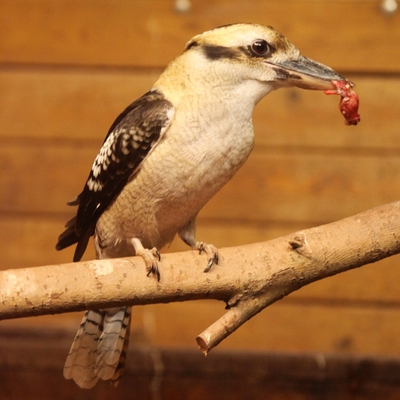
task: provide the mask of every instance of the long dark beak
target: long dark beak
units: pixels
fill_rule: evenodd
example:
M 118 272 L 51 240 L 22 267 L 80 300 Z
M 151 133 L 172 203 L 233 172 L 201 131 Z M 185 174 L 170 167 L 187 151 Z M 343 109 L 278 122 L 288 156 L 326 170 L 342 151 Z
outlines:
M 277 74 L 277 80 L 282 80 L 282 83 L 295 86 L 306 89 L 320 90 L 335 89 L 331 81 L 333 80 L 338 81 L 346 79 L 329 67 L 303 56 L 299 56 L 297 59 L 280 62 L 271 62 L 270 64 Z

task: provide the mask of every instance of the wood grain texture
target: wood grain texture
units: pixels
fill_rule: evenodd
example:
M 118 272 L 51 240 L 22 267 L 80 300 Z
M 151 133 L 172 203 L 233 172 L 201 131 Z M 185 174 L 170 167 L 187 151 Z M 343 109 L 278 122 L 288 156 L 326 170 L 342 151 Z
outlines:
M 400 328 L 398 322 L 400 315 L 398 308 L 362 307 L 354 307 L 348 306 L 338 307 L 314 304 L 297 304 L 289 302 L 290 297 L 270 307 L 249 321 L 222 343 L 213 352 L 220 349 L 237 348 L 252 350 L 296 351 L 339 352 L 357 354 L 365 353 L 372 354 L 384 354 L 390 356 L 400 356 L 400 341 L 397 333 Z M 177 345 L 178 341 L 185 346 L 192 346 L 193 339 L 201 329 L 223 314 L 221 304 L 219 307 L 209 302 L 196 302 L 183 305 L 164 305 L 151 306 L 143 312 L 150 314 L 144 316 L 145 320 L 151 320 L 152 326 L 148 332 L 152 342 L 167 346 Z M 170 327 L 169 323 L 173 318 L 175 327 Z M 180 316 L 174 319 L 173 315 Z
M 400 32 L 400 15 L 396 14 L 389 16 L 382 13 L 377 2 L 367 1 L 347 2 L 325 1 L 250 1 L 243 7 L 243 2 L 223 0 L 193 1 L 192 10 L 186 13 L 179 13 L 174 10 L 174 3 L 160 0 L 146 1 L 77 1 L 19 0 L 13 1 L 1 0 L 0 5 L 0 24 L 2 31 L 0 38 L 0 61 L 7 63 L 32 63 L 98 65 L 130 65 L 146 67 L 165 66 L 173 58 L 182 52 L 185 44 L 191 37 L 208 29 L 229 23 L 242 21 L 274 26 L 298 46 L 304 54 L 341 70 L 386 71 L 399 72 L 400 59 L 397 43 Z M 288 18 L 288 9 L 293 17 Z
M 11 138 L 15 137 L 65 140 L 72 141 L 78 139 L 95 141 L 100 146 L 110 126 L 117 116 L 131 103 L 150 89 L 161 71 L 138 71 L 85 69 L 53 68 L 17 68 L 15 69 L 0 69 L 0 136 Z
M 382 157 L 377 155 L 335 154 L 301 151 L 269 150 L 254 151 L 244 166 L 228 184 L 207 204 L 202 212 L 202 216 L 218 219 L 234 219 L 266 222 L 272 220 L 321 223 L 345 217 L 378 205 L 396 200 L 400 195 L 400 188 L 393 184 L 400 172 L 400 161 L 395 153 Z M 2 189 L 0 193 L 0 211 L 4 213 L 14 212 L 45 213 L 64 213 L 72 216 L 75 208 L 66 206 L 66 201 L 73 199 L 82 189 L 94 158 L 98 150 L 96 146 L 80 146 L 77 142 L 70 145 L 38 142 L 27 146 L 21 146 L 17 143 L 5 144 L 0 149 L 0 185 Z
M 201 213 L 198 228 L 199 237 L 220 247 L 266 240 L 320 223 L 334 220 L 399 198 L 398 182 L 400 173 L 399 148 L 400 53 L 398 47 L 400 32 L 400 13 L 388 16 L 381 13 L 379 1 L 251 1 L 246 3 L 226 0 L 192 0 L 193 10 L 183 14 L 175 13 L 173 1 L 100 1 L 0 0 L 0 216 L 1 269 L 69 262 L 72 258 L 73 248 L 58 253 L 54 249 L 55 240 L 73 210 L 64 204 L 81 190 L 93 160 L 111 123 L 122 109 L 150 88 L 162 69 L 179 54 L 190 37 L 212 27 L 236 21 L 247 21 L 273 25 L 301 49 L 302 53 L 343 72 L 350 71 L 360 98 L 361 124 L 354 129 L 345 126 L 337 108 L 338 98 L 303 90 L 283 90 L 272 93 L 255 109 L 256 149 L 244 168 Z M 261 350 L 320 351 L 400 355 L 399 330 L 399 261 L 396 257 L 309 285 L 257 316 L 221 345 L 227 348 Z M 134 314 L 135 339 L 143 342 L 173 346 L 195 346 L 194 337 L 223 312 L 221 304 L 205 302 L 138 307 Z M 23 331 L 28 324 L 40 328 L 58 325 L 71 330 L 65 354 L 82 315 L 71 314 L 6 322 Z M 183 250 L 187 247 L 176 240 L 167 251 Z M 90 245 L 85 259 L 94 258 Z M 47 375 L 42 372 L 41 381 L 47 383 Z
M 123 109 L 152 87 L 160 71 L 115 70 L 34 68 L 23 68 L 10 70 L 0 69 L 0 136 L 7 138 L 30 138 L 92 141 L 100 146 L 110 125 Z M 393 151 L 399 148 L 398 133 L 396 128 L 400 123 L 400 116 L 396 107 L 400 90 L 400 78 L 348 76 L 357 84 L 356 88 L 361 100 L 360 110 L 362 121 L 357 127 L 346 127 L 338 109 L 339 99 L 335 96 L 326 96 L 320 92 L 292 89 L 283 89 L 272 93 L 255 108 L 254 121 L 257 145 L 268 146 L 335 148 L 335 149 L 379 151 L 386 150 Z
M 153 400 L 157 398 L 180 400 L 201 400 L 240 399 L 265 400 L 267 392 L 269 400 L 313 400 L 328 399 L 355 400 L 398 399 L 400 392 L 398 378 L 400 367 L 398 360 L 392 357 L 373 357 L 369 355 L 359 357 L 316 353 L 258 352 L 245 353 L 241 351 L 229 350 L 216 352 L 205 359 L 194 350 L 147 346 L 131 346 L 128 355 L 128 366 L 118 388 L 111 387 L 107 382 L 100 382 L 94 389 L 84 392 L 71 382 L 64 380 L 60 373 L 66 349 L 69 344 L 64 331 L 55 329 L 45 332 L 30 329 L 23 333 L 17 330 L 1 329 L 0 334 L 1 342 L 0 347 L 2 356 L 0 360 L 4 382 L 0 387 L 0 397 L 6 399 L 12 394 L 13 399 L 24 398 L 29 387 L 29 398 L 33 400 L 53 399 L 106 400 L 117 398 L 121 400 L 132 400 L 132 391 L 135 397 L 144 400 Z M 17 379 L 20 385 L 14 384 Z
M 316 352 L 381 355 L 400 357 L 400 340 L 398 335 L 400 315 L 399 307 L 386 307 L 344 304 L 340 305 L 321 303 L 303 303 L 293 300 L 289 297 L 271 306 L 246 323 L 210 353 L 210 357 L 221 350 L 228 349 L 261 351 Z M 136 307 L 132 313 L 133 329 L 132 343 L 191 348 L 196 348 L 195 337 L 210 324 L 224 314 L 224 303 L 209 301 L 197 301 L 193 302 L 177 303 L 165 305 L 149 305 L 145 307 Z M 2 328 L 14 328 L 23 330 L 25 328 L 61 327 L 69 333 L 71 341 L 82 317 L 82 313 L 27 318 L 16 320 L 2 321 Z M 68 351 L 67 345 L 64 353 Z

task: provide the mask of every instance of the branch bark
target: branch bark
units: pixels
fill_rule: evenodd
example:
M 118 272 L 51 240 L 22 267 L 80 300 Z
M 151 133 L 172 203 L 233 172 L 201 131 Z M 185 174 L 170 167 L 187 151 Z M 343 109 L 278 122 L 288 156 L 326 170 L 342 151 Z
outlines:
M 0 272 L 0 320 L 97 308 L 113 307 L 124 304 L 131 305 L 140 305 L 202 299 L 213 299 L 225 301 L 228 311 L 217 321 L 198 336 L 196 340 L 200 348 L 205 354 L 249 319 L 269 305 L 296 290 L 312 282 L 400 253 L 400 201 L 381 206 L 336 222 L 295 233 L 266 242 L 231 248 L 219 249 L 220 264 L 207 273 L 203 272 L 206 259 L 193 251 L 163 255 L 160 265 L 161 278 L 159 282 L 146 276 L 143 260 L 139 257 L 102 260 L 10 270 Z

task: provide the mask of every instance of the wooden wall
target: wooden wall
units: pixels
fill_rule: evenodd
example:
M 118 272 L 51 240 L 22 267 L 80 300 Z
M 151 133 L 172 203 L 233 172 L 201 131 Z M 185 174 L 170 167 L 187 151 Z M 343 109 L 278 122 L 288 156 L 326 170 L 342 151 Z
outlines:
M 193 35 L 222 24 L 241 21 L 271 25 L 283 33 L 309 57 L 331 66 L 354 81 L 360 98 L 362 123 L 356 127 L 346 127 L 337 109 L 338 97 L 294 89 L 272 93 L 257 107 L 254 117 L 257 143 L 253 154 L 239 173 L 200 213 L 198 237 L 221 247 L 266 240 L 286 233 L 339 219 L 400 198 L 400 12 L 389 16 L 380 10 L 380 1 L 266 1 L 192 0 L 192 9 L 185 13 L 176 12 L 173 1 L 63 0 L 0 0 L 0 233 L 1 269 L 68 262 L 72 257 L 72 249 L 56 253 L 54 246 L 63 225 L 73 212 L 65 203 L 79 193 L 106 132 L 116 116 L 125 106 L 149 89 L 166 64 L 181 52 L 185 44 Z M 337 352 L 400 356 L 400 298 L 398 284 L 400 280 L 399 257 L 394 258 L 312 284 L 265 310 L 221 344 L 221 348 L 291 351 Z M 209 302 L 140 307 L 134 315 L 134 333 L 143 341 L 158 345 L 195 346 L 194 337 L 223 313 L 223 304 Z M 5 322 L 2 326 L 32 326 L 76 328 L 81 315 L 72 314 Z M 169 250 L 182 250 L 186 247 L 176 241 Z M 91 249 L 85 258 L 94 257 Z

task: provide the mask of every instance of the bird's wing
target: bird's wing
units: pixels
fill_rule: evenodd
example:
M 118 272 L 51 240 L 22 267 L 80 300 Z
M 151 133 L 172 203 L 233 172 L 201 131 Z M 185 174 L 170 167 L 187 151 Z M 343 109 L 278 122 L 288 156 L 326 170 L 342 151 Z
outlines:
M 121 191 L 128 181 L 140 168 L 143 161 L 160 141 L 167 130 L 174 114 L 174 109 L 171 103 L 156 89 L 148 92 L 130 105 L 120 114 L 112 125 L 98 154 L 94 161 L 92 168 L 83 190 L 69 205 L 78 205 L 77 215 L 66 224 L 66 230 L 59 236 L 56 248 L 60 250 L 78 242 L 73 261 L 79 261 L 86 249 L 89 238 L 93 235 L 96 223 L 103 212 Z

